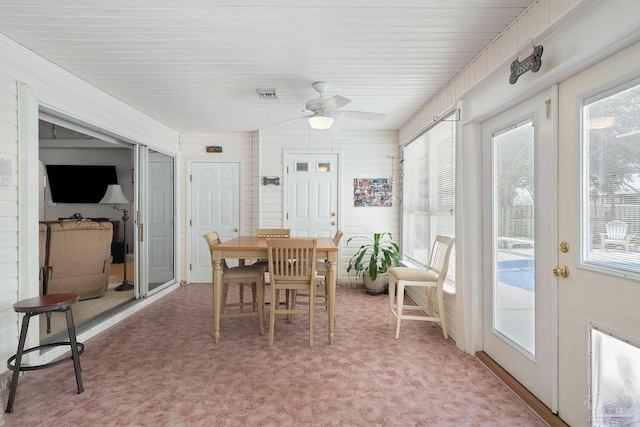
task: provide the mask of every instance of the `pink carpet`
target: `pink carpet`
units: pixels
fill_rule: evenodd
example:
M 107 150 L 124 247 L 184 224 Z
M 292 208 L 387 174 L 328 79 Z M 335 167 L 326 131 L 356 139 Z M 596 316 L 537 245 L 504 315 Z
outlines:
M 212 321 L 211 287 L 206 285 L 186 285 L 86 343 L 82 361 L 85 392 L 78 396 L 71 362 L 46 370 L 33 372 L 19 382 L 14 412 L 3 416 L 4 426 L 15 426 L 342 426 L 541 426 L 546 425 L 475 359 L 459 351 L 451 340 L 443 340 L 440 329 L 423 322 L 404 321 L 399 341 L 394 340 L 393 326 L 387 326 L 387 296 L 370 296 L 357 289 L 338 289 L 335 343 L 329 346 L 326 333 L 326 310 L 317 309 L 314 348 L 308 348 L 308 320 L 301 315 L 290 324 L 280 318 L 273 348 L 268 347 L 268 332 L 261 337 L 256 318 L 222 319 L 220 343 L 215 344 L 210 334 Z M 6 389 L 2 394 L 5 405 L 8 394 Z

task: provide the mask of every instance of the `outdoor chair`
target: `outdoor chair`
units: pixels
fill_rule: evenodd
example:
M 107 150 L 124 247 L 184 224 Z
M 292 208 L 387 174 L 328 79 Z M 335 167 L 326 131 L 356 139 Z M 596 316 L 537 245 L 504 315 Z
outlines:
M 427 270 L 405 267 L 394 267 L 389 270 L 389 313 L 387 325 L 391 323 L 391 319 L 395 315 L 397 319 L 395 338 L 399 339 L 401 320 L 415 320 L 437 322 L 441 325 L 444 338 L 448 339 L 445 316 L 444 297 L 443 285 L 447 274 L 450 255 L 455 241 L 453 237 L 438 235 L 433 243 Z M 404 289 L 411 286 L 425 287 L 426 305 L 404 305 Z M 419 310 L 425 313 L 421 315 L 410 315 L 404 314 L 404 310 Z M 395 302 L 397 286 L 397 302 Z
M 630 236 L 627 234 L 628 224 L 619 220 L 614 220 L 606 224 L 606 233 L 600 233 L 601 241 L 601 250 L 607 251 L 607 244 L 620 245 L 624 247 L 625 252 L 629 251 Z

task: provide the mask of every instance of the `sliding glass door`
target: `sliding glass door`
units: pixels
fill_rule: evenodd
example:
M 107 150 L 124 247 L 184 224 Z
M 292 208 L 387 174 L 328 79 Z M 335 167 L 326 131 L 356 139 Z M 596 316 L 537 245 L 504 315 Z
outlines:
M 141 256 L 139 260 L 140 267 L 138 296 L 145 296 L 152 293 L 166 285 L 174 283 L 176 279 L 176 231 L 175 222 L 176 214 L 175 191 L 175 157 L 146 147 L 140 147 L 138 155 L 139 173 L 139 184 L 136 189 L 140 194 L 140 203 L 138 213 L 137 230 Z

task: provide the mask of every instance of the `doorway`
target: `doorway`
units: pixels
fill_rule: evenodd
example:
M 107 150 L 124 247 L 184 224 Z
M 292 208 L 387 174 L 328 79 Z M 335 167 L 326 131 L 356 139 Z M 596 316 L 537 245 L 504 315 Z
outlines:
M 78 177 L 68 176 L 76 182 L 69 184 L 64 182 L 65 177 L 64 173 L 58 173 L 58 187 L 73 188 L 71 194 L 52 193 L 54 176 L 48 174 L 48 167 L 58 171 L 77 168 L 113 171 L 116 184 L 120 185 L 124 196 L 131 205 L 117 205 L 128 210 L 128 214 L 133 217 L 134 192 L 133 173 L 135 163 L 133 146 L 93 132 L 47 114 L 41 113 L 38 128 L 40 170 L 39 189 L 39 222 L 51 224 L 72 218 L 102 222 L 111 222 L 113 229 L 111 249 L 111 260 L 108 273 L 108 288 L 101 297 L 80 300 L 74 307 L 74 320 L 78 328 L 92 324 L 135 298 L 134 290 L 117 291 L 116 288 L 124 282 L 124 263 L 127 262 L 127 282 L 137 283 L 133 262 L 135 244 L 133 219 L 125 223 L 123 219 L 123 210 L 113 210 L 114 205 L 98 203 L 102 196 L 91 193 L 97 189 L 88 182 L 78 182 Z M 64 316 L 54 314 L 51 319 L 51 330 L 47 332 L 45 316 L 40 316 L 40 341 L 45 343 L 56 341 L 67 332 Z M 129 254 L 125 255 L 125 248 L 129 248 Z M 85 181 L 97 181 L 97 177 Z
M 560 395 L 559 416 L 571 425 L 584 425 L 593 422 L 599 425 L 636 425 L 640 412 L 640 363 L 624 363 L 617 357 L 605 365 L 588 356 L 588 349 L 600 346 L 589 340 L 602 341 L 593 330 L 603 330 L 607 335 L 632 343 L 640 343 L 640 312 L 637 307 L 640 296 L 640 249 L 637 238 L 640 232 L 640 217 L 632 213 L 640 207 L 640 171 L 638 159 L 640 111 L 640 44 L 636 44 L 560 83 L 559 88 L 559 138 L 562 142 L 559 152 L 559 187 L 562 196 L 559 203 L 559 240 L 567 242 L 569 250 L 559 254 L 559 265 L 566 266 L 569 274 L 559 282 L 559 391 Z M 601 366 L 600 371 L 617 375 L 614 388 L 610 390 L 612 398 L 603 400 L 602 377 L 598 380 L 594 366 Z M 612 238 L 613 231 L 607 224 L 618 221 L 627 225 L 617 238 Z M 601 416 L 607 416 L 609 421 L 603 422 Z
M 555 343 L 554 292 L 556 281 L 551 271 L 555 265 L 555 252 L 548 249 L 555 242 L 556 204 L 555 154 L 557 150 L 553 129 L 554 120 L 550 109 L 554 104 L 554 91 L 550 89 L 482 123 L 483 239 L 483 332 L 484 352 L 504 368 L 549 408 L 554 408 L 555 389 L 554 380 Z
M 189 166 L 189 209 L 188 228 L 189 232 L 188 279 L 189 283 L 211 283 L 212 271 L 210 251 L 203 237 L 206 233 L 217 231 L 223 241 L 240 236 L 241 216 L 241 199 L 240 195 L 241 181 L 241 166 L 239 162 L 191 162 Z
M 287 171 L 286 192 L 286 204 L 285 224 L 291 231 L 292 236 L 305 237 L 334 237 L 339 228 L 338 221 L 338 181 L 339 177 L 338 162 L 338 153 L 287 153 L 286 158 Z

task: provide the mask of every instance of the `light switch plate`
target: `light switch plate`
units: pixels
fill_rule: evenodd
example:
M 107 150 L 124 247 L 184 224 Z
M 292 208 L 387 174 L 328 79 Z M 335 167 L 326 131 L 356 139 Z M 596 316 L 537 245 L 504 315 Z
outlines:
M 8 186 L 12 185 L 12 160 L 9 158 L 0 158 L 0 185 Z

